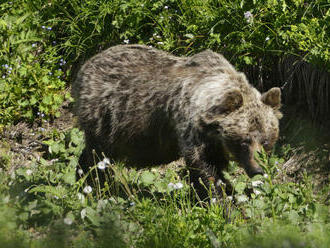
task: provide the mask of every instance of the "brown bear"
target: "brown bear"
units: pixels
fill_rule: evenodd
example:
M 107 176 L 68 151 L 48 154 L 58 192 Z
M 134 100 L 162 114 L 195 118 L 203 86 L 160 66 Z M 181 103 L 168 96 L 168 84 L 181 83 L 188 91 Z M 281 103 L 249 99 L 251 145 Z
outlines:
M 183 157 L 190 172 L 191 179 L 197 189 L 202 192 L 204 188 L 200 183 L 200 178 L 207 188 L 211 181 L 216 182 L 222 178 L 222 173 L 231 157 L 243 167 L 249 176 L 264 173 L 254 159 L 254 154 L 262 147 L 269 151 L 278 139 L 281 95 L 279 88 L 273 88 L 262 94 L 249 84 L 244 74 L 236 71 L 232 65 L 220 54 L 207 50 L 190 57 L 177 57 L 162 51 L 142 45 L 119 45 L 110 48 L 94 56 L 82 66 L 73 85 L 72 93 L 76 101 L 76 112 L 81 126 L 85 133 L 86 146 L 80 158 L 80 165 L 87 168 L 93 164 L 92 149 L 98 154 L 103 153 L 111 159 L 127 161 L 127 165 L 147 166 L 167 163 Z M 215 183 L 214 193 L 221 193 L 221 188 Z M 205 191 L 200 194 L 206 196 L 207 192 Z

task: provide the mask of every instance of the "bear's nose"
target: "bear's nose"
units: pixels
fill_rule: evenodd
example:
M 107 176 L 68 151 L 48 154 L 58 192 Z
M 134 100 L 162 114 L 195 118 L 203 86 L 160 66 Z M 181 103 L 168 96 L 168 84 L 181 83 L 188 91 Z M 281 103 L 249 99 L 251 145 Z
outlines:
M 264 173 L 263 169 L 260 167 L 256 167 L 249 171 L 248 175 L 250 176 L 248 177 L 252 177 L 256 175 L 263 175 Z

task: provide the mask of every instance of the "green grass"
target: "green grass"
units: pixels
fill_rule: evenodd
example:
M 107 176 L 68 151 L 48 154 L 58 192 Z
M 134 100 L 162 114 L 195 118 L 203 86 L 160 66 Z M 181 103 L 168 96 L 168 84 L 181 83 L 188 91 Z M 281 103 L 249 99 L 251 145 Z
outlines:
M 44 152 L 39 160 L 28 161 L 18 168 L 14 168 L 14 157 L 10 154 L 12 142 L 0 141 L 0 245 L 4 247 L 160 247 L 330 247 L 330 239 L 328 185 L 315 189 L 312 174 L 304 173 L 300 180 L 284 181 L 281 177 L 282 167 L 292 156 L 290 145 L 281 143 L 269 157 L 261 153 L 257 157 L 269 176 L 250 179 L 244 174 L 237 173 L 237 164 L 231 163 L 227 177 L 234 185 L 233 200 L 224 197 L 225 203 L 209 203 L 199 201 L 182 170 L 173 168 L 141 170 L 129 169 L 122 163 L 112 163 L 104 172 L 96 163 L 90 174 L 106 173 L 107 184 L 101 189 L 96 176 L 88 186 L 86 178 L 76 181 L 75 174 L 79 170 L 78 159 L 84 145 L 82 132 L 75 128 L 63 132 L 55 131 L 42 133 Z M 266 75 L 272 72 L 274 62 L 285 56 L 293 55 L 305 62 L 329 72 L 330 16 L 328 0 L 319 0 L 308 3 L 299 0 L 261 1 L 165 0 L 157 1 L 135 0 L 52 1 L 40 0 L 1 1 L 0 8 L 0 136 L 4 127 L 10 130 L 11 126 L 22 121 L 41 127 L 50 123 L 60 115 L 59 109 L 64 101 L 72 101 L 67 89 L 81 63 L 99 51 L 115 44 L 138 43 L 150 45 L 177 55 L 191 55 L 207 48 L 223 53 L 238 69 L 258 68 Z M 328 107 L 328 96 L 323 90 L 328 81 L 324 78 L 317 80 L 317 74 L 313 74 L 311 88 L 322 95 L 318 100 L 320 113 Z M 303 99 L 306 93 L 302 86 L 298 93 Z M 309 74 L 302 68 L 300 81 Z M 312 105 L 309 110 L 319 111 Z M 322 150 L 322 159 L 327 156 Z M 313 95 L 308 93 L 309 102 Z M 305 132 L 306 136 L 315 135 Z M 253 84 L 261 83 L 251 80 Z M 307 81 L 297 85 L 305 85 Z
M 275 152 L 268 158 L 264 153 L 258 156 L 261 164 L 265 167 L 268 177 L 257 177 L 250 179 L 244 174 L 238 175 L 236 164 L 232 163 L 227 176 L 232 182 L 235 190 L 232 196 L 236 203 L 234 205 L 230 198 L 226 198 L 226 203 L 209 203 L 199 201 L 186 178 L 178 175 L 179 171 L 170 168 L 163 173 L 155 169 L 144 170 L 128 169 L 122 164 L 109 163 L 105 170 L 98 168 L 100 164 L 96 164 L 92 171 L 107 174 L 109 179 L 105 188 L 100 188 L 97 181 L 90 191 L 86 191 L 88 185 L 85 176 L 75 183 L 75 172 L 77 168 L 77 160 L 83 145 L 82 134 L 76 128 L 49 138 L 47 142 L 49 153 L 44 158 L 18 170 L 9 176 L 3 170 L 1 174 L 0 199 L 0 226 L 1 232 L 0 241 L 8 247 L 103 247 L 283 247 L 328 247 L 330 240 L 329 209 L 314 191 L 309 176 L 299 183 L 290 183 L 274 184 L 278 171 L 287 158 L 280 152 Z M 251 195 L 247 197 L 245 188 L 250 190 Z M 57 158 L 56 162 L 51 162 L 53 158 Z M 171 184 L 179 185 L 176 189 Z

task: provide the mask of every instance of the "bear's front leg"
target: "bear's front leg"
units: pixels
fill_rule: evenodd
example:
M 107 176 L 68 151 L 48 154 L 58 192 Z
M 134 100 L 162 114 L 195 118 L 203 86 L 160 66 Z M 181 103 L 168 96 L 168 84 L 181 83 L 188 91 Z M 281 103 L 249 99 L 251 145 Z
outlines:
M 199 146 L 194 146 L 189 149 L 186 149 L 184 156 L 187 167 L 190 173 L 190 180 L 198 194 L 201 200 L 209 199 L 210 193 L 212 198 L 222 198 L 224 193 L 224 189 L 222 188 L 219 180 L 223 181 L 222 170 L 224 168 L 227 166 L 228 162 L 223 156 L 219 150 L 216 157 L 211 155 L 214 155 L 213 147 L 204 144 Z

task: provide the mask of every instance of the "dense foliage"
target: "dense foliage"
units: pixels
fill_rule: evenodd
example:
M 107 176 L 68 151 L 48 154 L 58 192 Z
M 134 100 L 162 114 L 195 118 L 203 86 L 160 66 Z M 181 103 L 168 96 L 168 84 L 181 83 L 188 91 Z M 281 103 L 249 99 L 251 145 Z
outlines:
M 63 70 L 74 75 L 75 70 L 70 70 L 71 66 L 75 69 L 77 64 L 101 50 L 112 45 L 123 43 L 145 43 L 178 54 L 192 54 L 207 48 L 226 54 L 231 61 L 241 68 L 248 65 L 271 67 L 274 57 L 290 53 L 299 56 L 323 69 L 330 70 L 330 57 L 329 53 L 330 41 L 330 10 L 328 0 L 319 0 L 306 3 L 300 0 L 260 1 L 242 1 L 184 0 L 180 1 L 168 0 L 156 1 L 134 0 L 117 0 L 111 1 L 101 0 L 87 1 L 75 0 L 71 1 L 57 0 L 52 1 L 38 0 L 34 1 L 20 0 L 1 4 L 0 34 L 1 76 L 0 80 L 1 124 L 10 123 L 23 119 L 32 121 L 42 114 L 52 117 L 59 115 L 56 110 L 64 99 L 63 91 L 67 77 Z
M 329 200 L 324 193 L 329 191 L 328 184 L 316 192 L 310 176 L 306 172 L 300 183 L 279 181 L 283 164 L 290 159 L 292 149 L 285 145 L 276 147 L 271 155 L 257 154 L 268 176 L 250 179 L 243 173 L 237 173 L 237 164 L 231 163 L 227 176 L 235 188 L 232 196 L 225 196 L 223 202 L 200 202 L 191 188 L 182 170 L 170 168 L 165 171 L 155 169 L 145 170 L 128 169 L 107 159 L 97 158 L 93 172 L 106 173 L 108 180 L 106 186 L 101 188 L 96 177 L 93 185 L 87 185 L 86 176 L 76 182 L 76 173 L 80 173 L 78 159 L 84 144 L 82 133 L 74 128 L 64 132 L 56 130 L 38 131 L 34 136 L 42 136 L 42 156 L 29 162 L 17 169 L 12 166 L 13 157 L 7 152 L 6 141 L 0 141 L 0 242 L 3 247 L 232 247 L 330 247 Z M 4 127 L 23 121 L 42 126 L 45 120 L 52 120 L 60 115 L 59 109 L 65 100 L 72 101 L 68 89 L 78 67 L 88 58 L 103 49 L 116 44 L 140 43 L 150 45 L 180 55 L 191 55 L 207 48 L 223 53 L 240 70 L 253 65 L 270 71 L 275 57 L 295 55 L 321 69 L 330 72 L 330 1 L 274 0 L 249 1 L 239 0 L 161 0 L 157 1 L 137 0 L 33 0 L 1 1 L 0 10 L 0 136 Z

